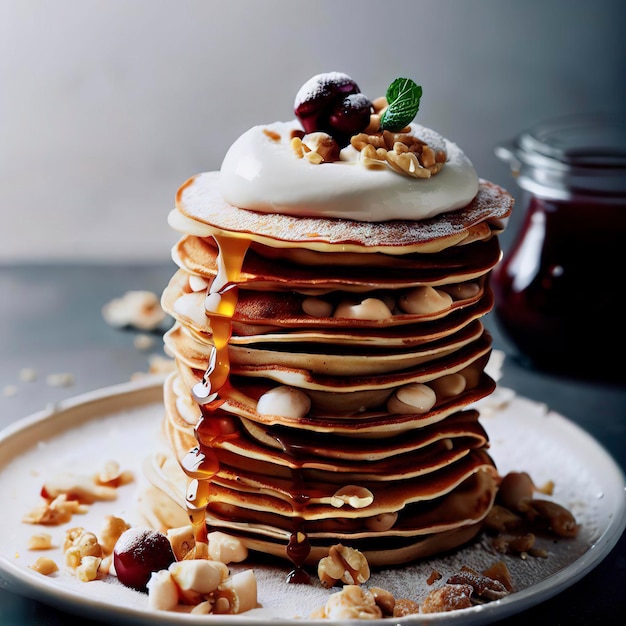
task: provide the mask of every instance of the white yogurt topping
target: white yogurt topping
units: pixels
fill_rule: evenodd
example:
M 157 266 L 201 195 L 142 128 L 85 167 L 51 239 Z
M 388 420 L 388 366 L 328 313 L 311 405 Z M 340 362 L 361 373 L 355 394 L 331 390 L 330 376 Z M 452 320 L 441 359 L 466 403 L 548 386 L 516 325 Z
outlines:
M 418 179 L 397 173 L 390 168 L 370 169 L 360 162 L 360 153 L 350 146 L 342 149 L 340 161 L 332 163 L 312 164 L 305 158 L 297 158 L 291 146 L 292 130 L 302 130 L 297 120 L 289 122 L 277 122 L 253 127 L 236 140 L 227 153 L 221 166 L 220 183 L 224 199 L 234 206 L 266 213 L 344 218 L 372 222 L 377 222 L 395 219 L 420 220 L 466 206 L 478 191 L 478 176 L 471 162 L 458 146 L 431 130 L 415 124 L 411 125 L 414 134 L 434 148 L 441 147 L 447 151 L 448 160 L 440 172 L 428 179 Z M 280 140 L 270 138 L 265 130 L 280 134 Z

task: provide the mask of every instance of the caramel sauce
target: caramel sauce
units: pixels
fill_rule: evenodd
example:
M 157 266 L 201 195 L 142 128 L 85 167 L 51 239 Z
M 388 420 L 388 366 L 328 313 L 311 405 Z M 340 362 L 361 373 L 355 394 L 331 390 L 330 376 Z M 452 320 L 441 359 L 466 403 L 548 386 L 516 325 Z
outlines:
M 220 251 L 220 261 L 217 274 L 208 291 L 205 303 L 205 310 L 210 322 L 213 344 L 213 351 L 201 383 L 196 384 L 192 390 L 193 396 L 201 406 L 203 414 L 195 428 L 198 445 L 186 455 L 181 464 L 189 479 L 186 497 L 187 509 L 197 543 L 207 543 L 206 509 L 210 499 L 211 478 L 219 471 L 219 460 L 211 446 L 216 441 L 232 435 L 232 431 L 223 429 L 220 407 L 228 397 L 230 387 L 228 383 L 230 368 L 228 345 L 232 330 L 232 319 L 237 302 L 238 290 L 237 284 L 249 241 L 244 239 L 224 237 L 216 235 L 215 239 Z
M 240 436 L 231 418 L 221 407 L 231 394 L 230 365 L 228 346 L 232 331 L 232 321 L 238 298 L 238 282 L 250 241 L 243 239 L 214 235 L 218 248 L 218 272 L 209 288 L 205 302 L 205 312 L 209 319 L 212 334 L 213 350 L 203 379 L 193 387 L 192 394 L 202 409 L 202 415 L 195 428 L 195 434 L 198 445 L 185 456 L 181 463 L 183 469 L 189 478 L 186 499 L 187 510 L 197 543 L 206 543 L 208 532 L 206 520 L 206 512 L 211 496 L 211 479 L 218 473 L 220 466 L 215 448 L 219 441 Z M 302 567 L 312 550 L 299 515 L 294 521 L 294 527 L 285 551 L 295 567 L 286 578 L 289 583 L 310 584 L 310 576 Z M 292 470 L 293 495 L 292 501 L 295 514 L 306 505 L 310 498 L 303 488 L 300 468 Z M 300 448 L 286 439 L 277 437 L 285 453 L 295 459 Z

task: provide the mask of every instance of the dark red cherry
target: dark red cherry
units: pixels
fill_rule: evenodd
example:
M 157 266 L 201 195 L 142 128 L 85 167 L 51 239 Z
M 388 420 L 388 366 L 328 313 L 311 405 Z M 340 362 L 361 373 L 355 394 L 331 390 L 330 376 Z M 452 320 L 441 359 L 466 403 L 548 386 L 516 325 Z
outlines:
M 362 93 L 349 95 L 334 104 L 329 114 L 328 123 L 334 134 L 342 135 L 349 137 L 362 131 L 369 124 L 372 105 L 369 99 Z
M 119 538 L 114 546 L 113 559 L 116 574 L 120 582 L 126 586 L 144 592 L 152 573 L 165 569 L 176 560 L 169 541 L 163 533 L 149 528 L 132 527 L 124 532 Z
M 358 86 L 348 75 L 338 72 L 329 72 L 314 76 L 301 87 L 296 96 L 294 106 L 295 113 L 307 134 L 318 131 L 322 131 L 332 136 L 342 145 L 346 145 L 351 135 L 359 132 L 365 128 L 369 122 L 369 114 L 371 105 L 365 96 L 360 95 L 360 90 Z M 350 98 L 358 94 L 360 98 Z M 367 115 L 363 112 L 367 109 Z

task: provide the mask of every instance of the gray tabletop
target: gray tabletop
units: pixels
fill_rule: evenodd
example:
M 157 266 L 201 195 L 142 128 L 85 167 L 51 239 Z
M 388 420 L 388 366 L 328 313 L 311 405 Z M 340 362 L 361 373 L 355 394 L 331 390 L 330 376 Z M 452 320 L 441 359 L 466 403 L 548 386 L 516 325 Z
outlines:
M 163 264 L 137 266 L 61 265 L 0 267 L 0 404 L 0 429 L 53 403 L 90 390 L 128 381 L 134 373 L 148 371 L 150 354 L 163 354 L 158 338 L 152 350 L 138 350 L 133 343 L 134 334 L 110 327 L 103 321 L 101 310 L 104 304 L 130 290 L 147 290 L 160 294 L 174 270 L 174 265 L 164 259 Z M 507 352 L 501 384 L 530 399 L 545 403 L 586 430 L 610 453 L 622 469 L 626 469 L 626 386 L 574 380 L 534 371 L 518 363 L 511 347 L 500 334 L 493 318 L 488 315 L 486 323 L 494 337 L 494 346 Z M 626 536 L 622 536 L 615 548 L 593 571 L 561 593 L 522 613 L 499 622 L 506 625 L 541 624 L 560 625 L 621 624 L 626 610 Z M 64 624 L 76 617 L 0 588 L 0 624 L 5 626 L 37 624 L 42 626 Z M 33 385 L 19 376 L 22 369 L 34 369 L 41 381 L 51 374 L 72 374 L 72 386 Z

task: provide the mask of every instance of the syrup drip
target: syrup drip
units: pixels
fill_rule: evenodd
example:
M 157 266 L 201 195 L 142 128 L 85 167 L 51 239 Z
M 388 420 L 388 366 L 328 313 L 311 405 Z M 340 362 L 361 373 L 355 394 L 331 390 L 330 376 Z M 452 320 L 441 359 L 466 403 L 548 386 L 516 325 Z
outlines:
M 311 547 L 304 526 L 304 521 L 299 515 L 294 521 L 292 530 L 286 551 L 295 568 L 288 574 L 286 581 L 293 584 L 310 584 L 310 576 L 303 568 L 305 562 L 310 553 Z M 298 513 L 311 500 L 302 487 L 304 482 L 300 467 L 296 467 L 291 470 L 292 488 L 292 499 L 294 512 Z M 274 434 L 274 438 L 280 445 L 284 452 L 296 461 L 296 454 L 300 447 L 290 441 L 289 437 L 284 434 Z
M 230 364 L 228 352 L 228 344 L 232 330 L 232 319 L 237 302 L 238 294 L 237 284 L 249 242 L 248 240 L 214 235 L 219 250 L 217 274 L 210 286 L 205 302 L 205 311 L 209 319 L 212 334 L 213 348 L 206 371 L 201 382 L 195 385 L 192 390 L 193 396 L 202 407 L 203 414 L 196 426 L 195 432 L 198 445 L 186 455 L 180 464 L 189 478 L 186 497 L 187 509 L 197 544 L 207 544 L 206 510 L 210 499 L 211 480 L 219 471 L 219 462 L 212 444 L 229 436 L 233 432 L 222 432 L 223 421 L 220 417 L 220 407 L 228 396 L 230 391 L 229 381 Z

